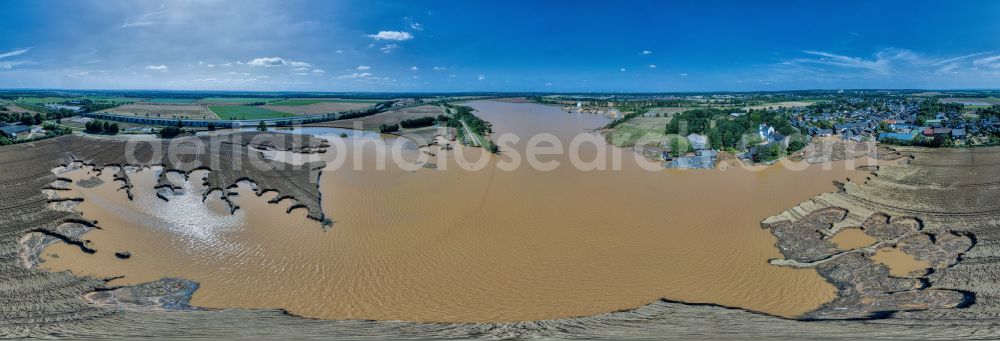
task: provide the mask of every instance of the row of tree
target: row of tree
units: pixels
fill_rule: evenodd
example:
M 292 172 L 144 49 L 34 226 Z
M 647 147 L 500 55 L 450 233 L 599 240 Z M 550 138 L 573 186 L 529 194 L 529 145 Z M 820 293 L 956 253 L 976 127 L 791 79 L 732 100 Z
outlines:
M 436 124 L 436 118 L 431 116 L 427 116 L 423 117 L 403 120 L 399 123 L 400 127 L 409 129 L 430 126 Z
M 115 135 L 119 133 L 120 129 L 118 124 L 113 122 L 96 120 L 92 120 L 85 123 L 85 131 L 89 133 L 96 134 L 101 134 L 99 133 Z

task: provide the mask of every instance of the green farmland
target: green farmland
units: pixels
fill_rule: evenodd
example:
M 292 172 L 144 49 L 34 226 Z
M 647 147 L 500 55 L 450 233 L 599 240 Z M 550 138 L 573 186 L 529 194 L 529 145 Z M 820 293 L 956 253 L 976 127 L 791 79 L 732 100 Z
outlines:
M 250 120 L 257 119 L 278 118 L 296 116 L 292 114 L 284 113 L 255 106 L 209 106 L 209 109 L 221 119 L 226 120 L 236 120 L 245 119 Z
M 321 98 L 291 98 L 268 103 L 269 105 L 284 106 L 302 106 L 329 102 L 352 103 L 376 103 L 380 100 L 356 99 Z
M 250 97 L 210 97 L 198 100 L 197 103 L 204 104 L 243 104 L 261 102 L 265 102 L 267 103 L 282 100 L 279 98 L 272 98 Z

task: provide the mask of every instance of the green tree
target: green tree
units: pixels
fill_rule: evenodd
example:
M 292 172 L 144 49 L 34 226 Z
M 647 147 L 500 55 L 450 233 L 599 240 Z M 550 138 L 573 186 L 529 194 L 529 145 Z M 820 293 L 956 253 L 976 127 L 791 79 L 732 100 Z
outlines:
M 257 130 L 260 131 L 266 131 L 267 129 L 267 127 L 264 121 L 259 121 L 257 126 Z
M 691 147 L 687 139 L 681 136 L 676 135 L 669 138 L 669 143 L 670 151 L 670 155 L 674 157 L 679 157 L 685 155 Z

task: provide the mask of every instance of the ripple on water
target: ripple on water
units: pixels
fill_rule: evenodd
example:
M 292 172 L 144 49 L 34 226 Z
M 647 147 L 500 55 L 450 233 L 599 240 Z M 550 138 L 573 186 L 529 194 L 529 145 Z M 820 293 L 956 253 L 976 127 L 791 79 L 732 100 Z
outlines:
M 88 189 L 75 187 L 73 192 L 87 199 L 76 208 L 105 227 L 87 235 L 102 250 L 132 250 L 131 260 L 116 260 L 110 251 L 86 256 L 57 244 L 46 251 L 73 256 L 46 259 L 45 268 L 97 275 L 126 275 L 117 284 L 141 283 L 167 276 L 187 277 L 202 284 L 191 303 L 206 307 L 283 308 L 295 314 L 318 318 L 435 321 L 499 321 L 544 319 L 588 315 L 637 307 L 661 298 L 738 307 L 793 317 L 834 298 L 834 288 L 812 271 L 769 266 L 768 259 L 780 257 L 772 235 L 759 227 L 759 222 L 819 193 L 833 190 L 830 179 L 860 178 L 864 172 L 812 168 L 799 172 L 784 169 L 708 171 L 643 171 L 628 152 L 611 148 L 603 152 L 624 154 L 623 170 L 581 172 L 565 166 L 546 173 L 522 167 L 513 171 L 463 171 L 451 160 L 458 154 L 473 160 L 484 156 L 481 150 L 458 147 L 453 151 L 436 150 L 438 169 L 368 171 L 326 169 L 319 184 L 325 213 L 337 222 L 326 232 L 299 209 L 286 214 L 290 201 L 268 204 L 269 197 L 257 197 L 248 184 L 240 184 L 232 199 L 241 209 L 229 216 L 217 191 L 202 202 L 203 187 L 180 180 L 181 189 L 166 202 L 155 197 L 155 168 L 134 172 L 135 201 L 130 202 L 107 184 Z M 545 131 L 565 139 L 607 121 L 601 117 L 566 113 L 554 108 L 529 104 L 473 102 L 483 118 L 494 123 L 494 131 L 528 134 Z M 376 137 L 347 138 L 345 145 L 373 141 Z M 317 156 L 328 161 L 335 157 L 333 149 Z M 361 149 L 366 162 L 373 162 L 369 149 Z M 510 148 L 522 150 L 526 137 Z M 552 158 L 568 164 L 567 158 Z

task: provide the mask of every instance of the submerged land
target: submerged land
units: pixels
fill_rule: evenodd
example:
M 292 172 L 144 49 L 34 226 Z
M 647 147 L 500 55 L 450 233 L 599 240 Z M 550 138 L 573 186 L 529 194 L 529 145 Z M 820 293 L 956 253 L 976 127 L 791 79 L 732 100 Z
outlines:
M 4 192 L 0 195 L 2 332 L 12 336 L 233 336 L 323 335 L 327 337 L 650 337 L 666 333 L 680 337 L 951 337 L 995 337 L 997 314 L 994 268 L 998 192 L 994 183 L 1000 150 L 991 146 L 995 107 L 933 106 L 916 94 L 830 94 L 720 96 L 693 94 L 676 99 L 637 97 L 600 102 L 561 95 L 524 94 L 521 100 L 488 101 L 498 94 L 467 94 L 427 98 L 367 98 L 373 110 L 343 107 L 306 126 L 285 130 L 280 121 L 260 121 L 262 129 L 211 129 L 180 123 L 176 140 L 215 142 L 220 147 L 200 152 L 191 144 L 157 144 L 166 126 L 136 125 L 133 134 L 87 131 L 62 122 L 91 117 L 85 112 L 54 114 L 49 135 L 0 148 Z M 584 149 L 585 160 L 618 150 L 628 156 L 622 170 L 533 169 L 464 171 L 454 161 L 459 156 L 493 165 L 524 151 L 526 140 L 487 149 L 504 133 L 551 133 L 563 140 L 584 133 L 606 142 Z M 404 139 L 406 156 L 435 155 L 434 165 L 412 170 L 361 171 L 329 168 L 337 138 L 348 145 Z M 912 116 L 926 125 L 928 109 L 942 127 L 979 126 L 974 136 L 932 135 L 940 143 L 864 142 L 883 133 L 878 109 L 867 105 L 881 105 L 894 117 Z M 876 121 L 874 130 L 818 131 L 806 117 L 828 117 L 842 123 Z M 717 142 L 718 126 L 750 120 L 741 143 Z M 677 158 L 697 158 L 716 152 L 707 170 L 668 169 Z M 661 134 L 639 148 L 619 143 L 627 128 Z M 684 136 L 669 125 L 677 117 L 714 122 Z M 317 105 L 295 94 L 261 100 L 269 106 Z M 695 144 L 705 134 L 709 146 L 676 152 L 678 135 Z M 159 148 L 190 148 L 183 161 L 157 157 L 169 153 Z M 685 110 L 658 109 L 659 101 L 684 101 Z M 761 132 L 755 120 L 797 134 Z M 124 159 L 129 144 L 140 156 L 137 162 Z M 971 94 L 942 94 L 942 103 Z M 262 167 L 232 167 L 234 160 Z M 7 103 L 26 103 L 23 93 Z M 342 128 L 369 130 L 360 135 Z

